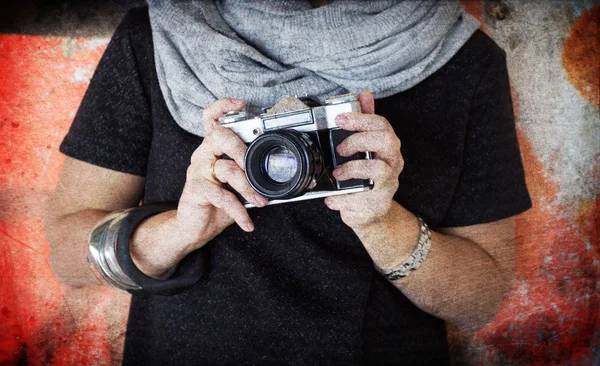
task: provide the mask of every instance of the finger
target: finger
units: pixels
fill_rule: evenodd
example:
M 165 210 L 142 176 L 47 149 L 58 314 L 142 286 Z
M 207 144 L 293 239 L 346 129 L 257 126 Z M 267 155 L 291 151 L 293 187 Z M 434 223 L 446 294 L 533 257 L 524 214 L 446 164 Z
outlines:
M 360 193 L 346 194 L 342 195 L 332 196 L 325 198 L 325 205 L 332 210 L 338 211 L 342 210 L 346 210 L 354 212 L 361 210 L 362 201 L 356 196 L 366 192 L 362 192 Z
M 209 201 L 212 205 L 225 211 L 226 214 L 230 217 L 245 231 L 250 232 L 254 230 L 254 226 L 248 214 L 246 209 L 234 194 L 217 184 L 211 181 L 205 180 L 205 183 L 202 185 L 204 198 Z
M 386 181 L 392 177 L 392 169 L 383 160 L 377 159 L 372 159 L 370 160 L 353 160 L 339 166 L 332 172 L 333 176 L 338 180 L 343 181 L 350 179 L 372 179 L 376 184 Z
M 223 155 L 226 155 L 237 163 L 239 167 L 244 167 L 244 159 L 247 148 L 246 144 L 232 131 L 225 128 L 220 127 L 213 130 L 210 137 L 211 138 L 210 149 L 213 156 L 217 158 Z
M 248 201 L 258 207 L 263 207 L 268 203 L 268 199 L 264 197 L 254 190 L 249 184 L 243 171 L 235 162 L 230 160 L 221 159 L 216 161 L 214 167 L 215 175 L 220 182 L 228 184 L 239 193 Z
M 202 116 L 202 121 L 206 132 L 208 132 L 215 128 L 219 126 L 219 118 L 228 112 L 241 110 L 245 105 L 245 101 L 239 99 L 231 98 L 224 98 L 216 101 L 204 109 Z
M 374 106 L 374 98 L 371 92 L 367 90 L 363 90 L 358 96 L 358 99 L 360 103 L 361 107 L 362 113 L 367 114 L 373 114 L 375 109 Z
M 343 195 L 341 196 L 330 196 L 325 198 L 324 202 L 327 207 L 332 210 L 339 211 L 344 208 L 344 203 L 347 201 L 342 199 L 345 197 Z
M 401 144 L 396 135 L 388 132 L 380 131 L 371 131 L 367 132 L 358 132 L 349 136 L 336 147 L 336 151 L 343 156 L 350 156 L 359 152 L 363 152 L 370 151 L 378 154 L 378 158 L 382 159 L 392 167 L 394 167 L 398 164 L 400 156 L 400 148 Z
M 205 138 L 203 142 L 197 150 L 191 155 L 191 163 L 198 166 L 201 171 L 208 172 L 211 164 L 215 159 L 219 159 L 222 155 L 226 155 L 237 163 L 242 168 L 247 147 L 239 137 L 235 133 L 228 129 L 220 127 L 216 127 Z
M 211 173 L 207 174 L 209 175 L 203 174 L 201 167 L 196 162 L 196 164 L 192 162 L 188 167 L 187 169 L 186 176 L 186 185 L 188 181 L 206 179 L 210 174 Z
M 391 128 L 388 121 L 384 117 L 374 114 L 366 114 L 355 112 L 349 112 L 347 113 L 342 113 L 336 116 L 335 121 L 336 125 L 344 130 L 355 131 L 361 131 L 390 130 Z

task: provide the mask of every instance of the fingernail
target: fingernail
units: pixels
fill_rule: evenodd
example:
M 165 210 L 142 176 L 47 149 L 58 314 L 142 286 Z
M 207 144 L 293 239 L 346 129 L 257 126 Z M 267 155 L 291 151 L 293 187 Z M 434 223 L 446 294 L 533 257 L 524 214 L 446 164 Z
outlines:
M 340 169 L 338 168 L 337 168 L 332 171 L 332 175 L 336 178 L 338 178 L 338 177 L 340 173 Z
M 231 102 L 235 104 L 241 105 L 242 104 L 246 101 L 243 100 L 234 98 L 231 98 Z
M 254 231 L 255 228 L 252 222 L 248 222 L 244 225 L 245 227 L 245 231 L 250 232 Z
M 347 116 L 343 114 L 339 114 L 336 118 L 335 121 L 337 125 L 346 123 L 348 121 L 348 117 Z

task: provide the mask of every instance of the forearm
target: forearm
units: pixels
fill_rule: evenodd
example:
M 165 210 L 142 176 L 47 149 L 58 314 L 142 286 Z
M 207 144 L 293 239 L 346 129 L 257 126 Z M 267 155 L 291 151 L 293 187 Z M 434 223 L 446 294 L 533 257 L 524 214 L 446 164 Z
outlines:
M 171 210 L 151 217 L 141 223 L 136 229 L 130 241 L 130 253 L 133 261 L 137 268 L 148 276 L 156 279 L 160 279 L 171 270 L 188 254 L 194 250 L 194 245 L 184 234 L 177 223 L 176 219 L 177 211 Z
M 430 252 L 422 265 L 406 277 L 393 282 L 396 287 L 421 309 L 435 316 L 451 322 L 466 330 L 476 330 L 490 321 L 495 315 L 508 285 L 510 274 L 503 272 L 502 267 L 477 244 L 464 238 L 432 232 Z M 417 218 L 395 202 L 388 215 L 374 223 L 355 231 L 369 252 L 375 263 L 381 268 L 388 270 L 398 265 L 412 253 L 418 240 L 419 231 Z
M 85 258 L 86 249 L 88 236 L 93 228 L 108 212 L 100 210 L 87 210 L 60 217 L 50 217 L 46 219 L 45 226 L 46 235 L 50 246 L 49 264 L 56 277 L 64 284 L 68 286 L 77 287 L 93 285 L 102 285 L 90 269 Z
M 50 252 L 49 263 L 56 277 L 67 286 L 77 287 L 103 284 L 92 272 L 85 258 L 88 236 L 96 224 L 110 213 L 102 210 L 84 210 L 65 216 L 46 219 L 46 232 L 50 245 Z M 193 249 L 183 241 L 185 236 L 178 234 L 173 221 L 176 211 L 172 210 L 152 217 L 146 220 L 136 228 L 130 244 L 131 257 L 135 265 L 143 272 L 152 278 L 159 278 L 173 268 Z
M 130 251 L 131 257 L 136 267 L 148 276 L 157 279 L 161 279 L 179 264 L 181 260 L 193 251 L 202 247 L 220 233 L 233 221 L 219 210 L 215 210 L 213 214 L 205 215 L 193 211 L 184 213 L 185 209 L 180 203 L 178 210 L 171 210 L 153 216 L 141 222 L 136 228 L 130 240 Z M 189 220 L 190 216 L 202 217 L 202 220 Z

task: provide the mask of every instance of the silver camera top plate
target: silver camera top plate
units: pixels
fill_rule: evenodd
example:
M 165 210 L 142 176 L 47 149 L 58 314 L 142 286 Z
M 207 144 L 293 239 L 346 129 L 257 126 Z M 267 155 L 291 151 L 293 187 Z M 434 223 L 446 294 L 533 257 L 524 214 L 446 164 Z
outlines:
M 240 139 L 246 143 L 250 143 L 266 131 L 285 129 L 293 129 L 302 132 L 309 132 L 317 130 L 330 129 L 338 128 L 335 122 L 335 118 L 339 113 L 356 112 L 361 112 L 360 104 L 357 98 L 354 94 L 346 94 L 329 97 L 326 101 L 326 105 L 269 115 L 261 115 L 248 119 L 245 111 L 235 112 L 230 112 L 218 119 L 223 126 L 233 131 Z

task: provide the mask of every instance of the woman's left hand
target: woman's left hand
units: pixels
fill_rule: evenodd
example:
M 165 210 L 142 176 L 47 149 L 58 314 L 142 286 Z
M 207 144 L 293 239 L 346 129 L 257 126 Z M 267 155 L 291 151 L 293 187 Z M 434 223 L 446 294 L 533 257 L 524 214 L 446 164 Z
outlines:
M 342 129 L 356 132 L 339 144 L 336 149 L 341 156 L 350 156 L 358 152 L 370 151 L 374 155 L 371 160 L 356 160 L 350 161 L 336 168 L 333 172 L 335 178 L 342 181 L 350 179 L 370 179 L 375 183 L 372 190 L 359 193 L 327 197 L 324 202 L 330 209 L 340 211 L 342 221 L 355 230 L 375 222 L 385 217 L 389 212 L 393 203 L 393 197 L 398 188 L 398 176 L 402 172 L 404 163 L 400 150 L 401 143 L 390 124 L 384 117 L 374 114 L 374 99 L 372 94 L 366 90 L 357 95 L 360 102 L 362 113 L 343 113 L 336 117 L 336 124 Z

